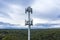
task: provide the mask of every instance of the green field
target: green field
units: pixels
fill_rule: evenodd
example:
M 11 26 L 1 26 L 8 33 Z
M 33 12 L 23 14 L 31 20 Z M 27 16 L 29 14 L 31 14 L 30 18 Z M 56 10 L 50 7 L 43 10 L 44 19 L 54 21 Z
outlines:
M 31 40 L 60 40 L 60 29 L 32 29 L 31 32 Z M 0 29 L 0 40 L 27 40 L 28 35 L 26 34 L 28 33 L 27 30 L 28 29 L 19 29 L 21 30 L 17 29 Z

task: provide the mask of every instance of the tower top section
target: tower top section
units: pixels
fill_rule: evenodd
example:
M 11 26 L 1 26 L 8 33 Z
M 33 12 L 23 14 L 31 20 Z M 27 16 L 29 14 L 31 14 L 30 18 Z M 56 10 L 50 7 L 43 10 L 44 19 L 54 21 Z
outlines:
M 32 8 L 30 6 L 25 9 L 25 13 L 27 13 L 27 12 L 32 14 Z

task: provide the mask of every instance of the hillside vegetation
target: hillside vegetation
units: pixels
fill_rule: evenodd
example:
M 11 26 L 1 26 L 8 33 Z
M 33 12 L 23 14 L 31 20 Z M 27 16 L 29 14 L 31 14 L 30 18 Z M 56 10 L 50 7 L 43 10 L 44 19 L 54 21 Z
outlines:
M 60 29 L 32 29 L 31 32 L 31 40 L 60 40 Z M 18 29 L 14 30 L 11 30 L 13 29 L 9 30 L 5 29 L 6 30 L 2 29 L 0 31 L 0 40 L 28 40 L 27 37 L 28 37 L 27 33 L 28 33 L 27 29 L 23 29 L 17 30 Z

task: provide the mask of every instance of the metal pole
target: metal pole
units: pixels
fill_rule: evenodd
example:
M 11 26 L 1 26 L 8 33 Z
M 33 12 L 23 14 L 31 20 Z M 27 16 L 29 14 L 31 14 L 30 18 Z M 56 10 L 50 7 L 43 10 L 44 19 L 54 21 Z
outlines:
M 28 29 L 28 40 L 30 40 L 30 13 L 28 13 L 28 18 L 29 22 Z
M 30 25 L 28 28 L 28 40 L 30 40 Z

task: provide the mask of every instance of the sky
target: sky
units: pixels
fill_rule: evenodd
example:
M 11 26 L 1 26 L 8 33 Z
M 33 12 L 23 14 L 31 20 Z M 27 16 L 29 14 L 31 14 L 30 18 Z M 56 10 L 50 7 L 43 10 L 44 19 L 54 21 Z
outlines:
M 27 6 L 31 6 L 31 7 L 33 10 L 33 14 L 31 14 L 31 19 L 33 19 L 33 26 L 30 28 L 60 28 L 60 0 L 0 0 L 0 29 L 8 28 L 12 28 L 10 29 L 15 28 L 28 28 L 28 26 L 25 26 L 25 20 L 27 20 L 27 14 L 25 14 L 25 8 L 29 7 Z

